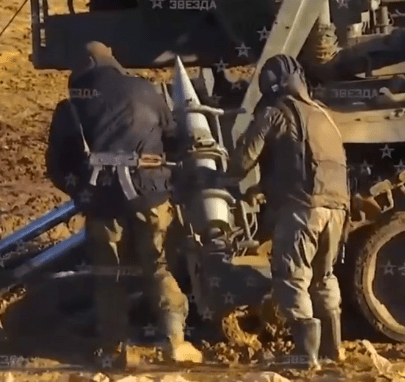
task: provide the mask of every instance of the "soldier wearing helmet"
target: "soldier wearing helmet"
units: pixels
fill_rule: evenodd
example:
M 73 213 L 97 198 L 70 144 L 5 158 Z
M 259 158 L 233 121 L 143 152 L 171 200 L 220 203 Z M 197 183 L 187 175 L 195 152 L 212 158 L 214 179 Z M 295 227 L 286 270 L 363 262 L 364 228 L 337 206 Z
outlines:
M 167 233 L 174 216 L 174 209 L 170 202 L 171 182 L 171 171 L 168 167 L 140 168 L 120 168 L 104 166 L 96 180 L 91 175 L 96 173 L 88 168 L 90 154 L 102 154 L 109 158 L 122 153 L 134 156 L 147 155 L 162 158 L 165 153 L 170 154 L 176 144 L 175 127 L 171 113 L 163 98 L 147 80 L 129 76 L 113 56 L 110 48 L 96 41 L 87 44 L 72 71 L 69 81 L 70 99 L 59 103 L 52 119 L 47 157 L 48 174 L 56 186 L 83 205 L 86 217 L 86 229 L 88 234 L 89 252 L 97 269 L 108 267 L 111 271 L 126 260 L 126 253 L 140 265 L 142 269 L 147 293 L 164 332 L 168 337 L 172 358 L 177 361 L 201 362 L 203 354 L 184 339 L 185 320 L 188 312 L 188 300 L 179 287 L 168 266 L 165 245 Z M 118 271 L 115 277 L 96 278 L 96 306 L 98 310 L 102 353 L 117 359 L 117 366 L 126 360 L 126 347 L 122 346 L 128 338 L 128 302 L 121 276 Z M 92 203 L 82 199 L 83 193 L 87 190 Z M 71 182 L 74 175 L 76 184 L 65 182 L 68 177 Z M 132 192 L 135 196 L 127 197 Z
M 254 119 L 246 131 L 239 139 L 230 165 L 230 175 L 243 178 L 256 164 L 260 165 L 261 179 L 260 183 L 267 200 L 273 243 L 271 261 L 274 284 L 274 296 L 292 329 L 297 355 L 305 356 L 307 367 L 319 367 L 318 356 L 338 360 L 341 339 L 340 326 L 340 291 L 337 279 L 333 273 L 333 268 L 343 243 L 349 205 L 349 192 L 347 178 L 346 157 L 340 132 L 326 110 L 312 100 L 308 93 L 303 68 L 296 60 L 285 55 L 276 55 L 266 62 L 259 76 L 259 85 L 262 96 L 254 112 Z

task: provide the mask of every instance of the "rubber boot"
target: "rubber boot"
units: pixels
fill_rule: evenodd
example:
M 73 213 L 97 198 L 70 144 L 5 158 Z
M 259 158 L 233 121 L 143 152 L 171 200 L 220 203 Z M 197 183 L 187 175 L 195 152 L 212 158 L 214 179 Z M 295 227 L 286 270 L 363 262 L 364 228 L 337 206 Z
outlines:
M 168 337 L 170 350 L 170 355 L 173 360 L 177 362 L 187 362 L 202 363 L 203 357 L 201 352 L 197 349 L 189 342 L 185 341 L 184 336 L 185 323 L 185 319 L 183 315 L 178 313 L 167 312 L 164 318 L 164 324 L 167 337 Z
M 291 325 L 293 336 L 295 343 L 295 348 L 291 358 L 291 367 L 295 367 L 301 369 L 311 369 L 320 370 L 320 365 L 318 359 L 318 355 L 320 346 L 321 334 L 321 323 L 319 319 L 312 319 L 300 320 L 294 321 Z
M 105 281 L 97 285 L 96 294 L 96 306 L 99 320 L 98 329 L 100 337 L 100 345 L 96 353 L 96 363 L 100 365 L 103 369 L 113 368 L 114 369 L 118 368 L 121 369 L 126 367 L 126 345 L 128 326 L 129 326 L 126 299 L 126 295 L 121 284 L 113 281 Z
M 342 357 L 340 353 L 341 341 L 341 326 L 340 311 L 336 310 L 337 311 L 332 311 L 326 316 L 321 319 L 321 343 L 319 353 L 319 357 L 322 359 L 327 359 L 336 362 L 342 360 Z

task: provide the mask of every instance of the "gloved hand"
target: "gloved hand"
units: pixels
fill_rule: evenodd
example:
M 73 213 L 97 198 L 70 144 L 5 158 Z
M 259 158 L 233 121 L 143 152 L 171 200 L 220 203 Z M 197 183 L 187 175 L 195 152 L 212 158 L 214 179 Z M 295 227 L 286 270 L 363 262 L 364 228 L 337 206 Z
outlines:
M 351 203 L 351 207 L 352 213 L 357 213 L 364 217 L 367 220 L 374 220 L 377 216 L 381 214 L 382 209 L 373 197 L 366 197 L 359 194 L 352 195 Z
M 262 204 L 266 203 L 266 199 L 259 184 L 257 184 L 248 188 L 244 195 L 243 200 L 251 206 L 255 206 L 257 204 Z

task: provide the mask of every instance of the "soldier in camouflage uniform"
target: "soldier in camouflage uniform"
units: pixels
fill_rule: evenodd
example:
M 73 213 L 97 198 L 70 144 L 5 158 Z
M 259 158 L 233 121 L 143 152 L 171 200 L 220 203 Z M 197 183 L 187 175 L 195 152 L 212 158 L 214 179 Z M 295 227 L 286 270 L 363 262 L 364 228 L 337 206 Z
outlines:
M 292 329 L 296 347 L 296 354 L 304 356 L 304 367 L 319 367 L 318 356 L 327 357 L 334 360 L 338 358 L 341 338 L 340 329 L 340 291 L 337 279 L 333 273 L 333 267 L 338 257 L 344 238 L 345 225 L 349 203 L 349 195 L 345 152 L 339 130 L 324 108 L 312 101 L 308 93 L 303 68 L 294 58 L 278 54 L 267 61 L 259 75 L 259 86 L 263 95 L 254 112 L 254 120 L 238 141 L 231 165 L 230 176 L 244 177 L 256 164 L 260 165 L 261 185 L 271 212 L 270 222 L 273 244 L 271 261 L 274 284 L 274 296 Z
M 89 205 L 85 205 L 86 225 L 89 241 L 89 251 L 96 267 L 116 267 L 124 262 L 125 238 L 132 238 L 134 246 L 129 246 L 130 255 L 136 255 L 140 260 L 146 284 L 145 291 L 150 293 L 150 299 L 169 341 L 172 359 L 178 361 L 202 362 L 202 354 L 184 339 L 185 320 L 188 313 L 188 301 L 168 268 L 165 250 L 166 235 L 174 217 L 173 208 L 170 201 L 171 183 L 171 171 L 166 167 L 132 169 L 130 179 L 138 196 L 130 200 L 126 198 L 116 172 L 101 170 L 95 187 L 89 187 L 90 172 L 87 165 L 86 148 L 92 153 L 123 153 L 150 154 L 162 157 L 164 153 L 176 150 L 175 126 L 171 113 L 163 98 L 147 80 L 129 76 L 113 56 L 110 49 L 98 42 L 90 42 L 86 47 L 69 79 L 70 99 L 59 103 L 52 119 L 47 157 L 48 173 L 55 185 L 83 205 L 83 188 L 90 188 L 92 195 Z M 98 309 L 101 335 L 111 345 L 102 347 L 103 353 L 111 354 L 119 360 L 123 360 L 116 346 L 126 340 L 128 323 L 128 303 L 120 277 L 104 277 L 96 280 L 96 305 Z M 65 179 L 73 174 L 77 183 L 74 187 L 68 187 Z

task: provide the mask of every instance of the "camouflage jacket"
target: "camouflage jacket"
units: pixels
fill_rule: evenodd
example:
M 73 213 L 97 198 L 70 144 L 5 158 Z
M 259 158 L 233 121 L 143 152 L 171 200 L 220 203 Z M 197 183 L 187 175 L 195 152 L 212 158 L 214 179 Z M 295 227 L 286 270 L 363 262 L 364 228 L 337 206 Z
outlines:
M 322 111 L 314 106 L 290 96 L 286 96 L 271 107 L 264 98 L 258 104 L 254 113 L 254 119 L 244 134 L 239 138 L 231 163 L 231 171 L 234 175 L 244 177 L 256 164 L 260 164 L 261 184 L 269 204 L 276 209 L 293 203 L 309 207 L 324 207 L 334 209 L 348 209 L 350 199 L 347 179 L 346 156 L 340 134 Z

